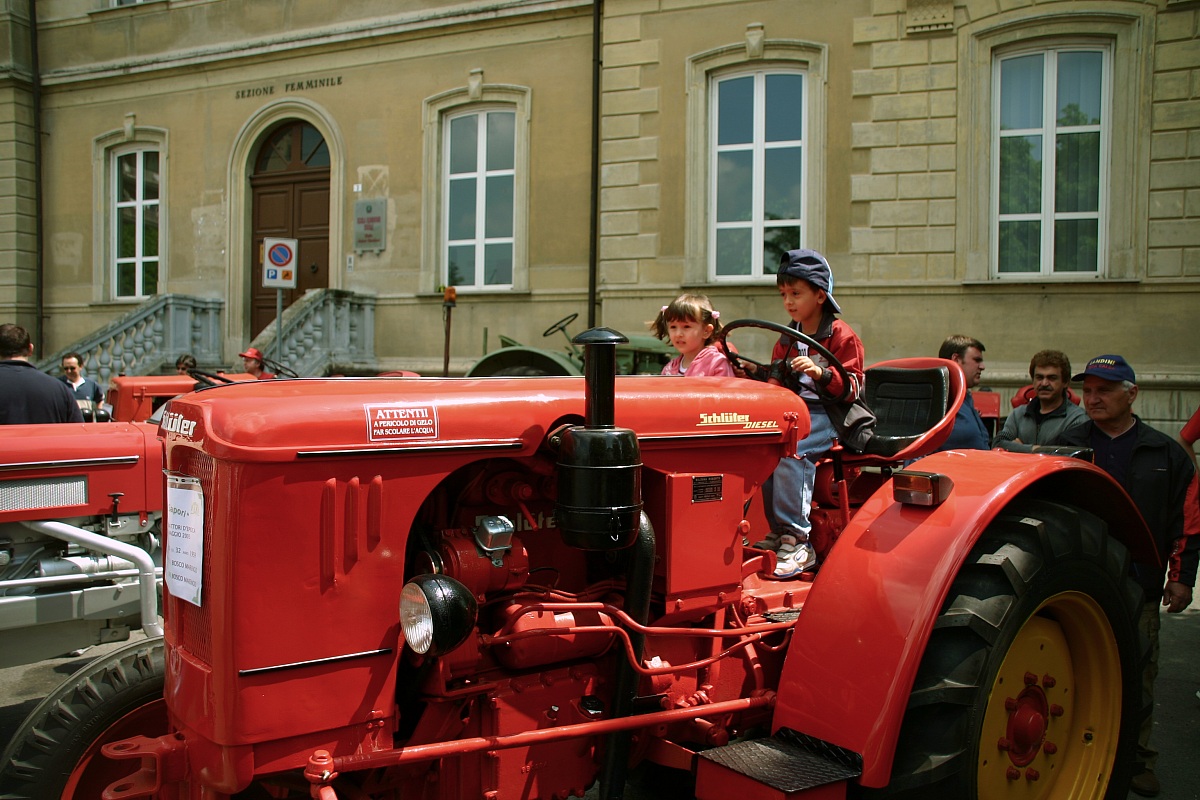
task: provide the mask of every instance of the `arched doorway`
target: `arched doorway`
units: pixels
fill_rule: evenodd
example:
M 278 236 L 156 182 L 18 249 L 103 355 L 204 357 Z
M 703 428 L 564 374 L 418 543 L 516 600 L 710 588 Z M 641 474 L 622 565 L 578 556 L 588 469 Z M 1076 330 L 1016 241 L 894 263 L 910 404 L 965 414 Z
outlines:
M 261 288 L 261 248 L 264 237 L 292 238 L 298 240 L 297 259 L 297 289 L 283 291 L 283 307 L 287 307 L 309 289 L 329 287 L 329 240 L 330 156 L 328 146 L 319 131 L 311 123 L 289 119 L 268 131 L 254 157 L 251 178 L 253 256 L 252 260 L 250 337 L 258 336 L 275 318 L 277 290 Z

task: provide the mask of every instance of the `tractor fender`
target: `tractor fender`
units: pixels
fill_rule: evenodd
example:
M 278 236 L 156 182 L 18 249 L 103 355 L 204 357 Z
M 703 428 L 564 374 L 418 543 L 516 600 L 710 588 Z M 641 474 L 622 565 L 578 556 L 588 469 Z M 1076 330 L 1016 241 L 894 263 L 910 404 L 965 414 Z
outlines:
M 522 346 L 512 346 L 499 349 L 484 356 L 469 368 L 464 377 L 486 377 L 500 375 L 523 375 L 576 376 L 583 374 L 580 364 L 573 360 L 566 354 L 544 349 Z
M 1079 459 L 993 451 L 938 452 L 911 465 L 911 469 L 945 474 L 955 484 L 947 500 L 935 508 L 895 503 L 890 480 L 863 504 L 823 562 L 794 629 L 792 643 L 782 671 L 772 729 L 790 728 L 863 755 L 862 784 L 876 787 L 886 785 L 914 679 L 935 622 L 955 578 L 986 526 L 1020 495 L 1035 495 L 1084 508 L 1107 522 L 1110 535 L 1125 544 L 1135 561 L 1161 563 L 1151 534 L 1128 494 L 1102 470 Z

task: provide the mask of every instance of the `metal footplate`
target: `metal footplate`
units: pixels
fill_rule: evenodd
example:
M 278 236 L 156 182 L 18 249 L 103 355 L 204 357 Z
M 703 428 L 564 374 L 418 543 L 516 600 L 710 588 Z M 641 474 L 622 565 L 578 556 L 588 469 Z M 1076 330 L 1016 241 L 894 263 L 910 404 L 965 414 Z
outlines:
M 861 756 L 823 741 L 784 729 L 772 737 L 743 741 L 698 753 L 697 770 L 697 800 L 735 797 L 816 799 L 845 797 L 845 781 L 861 774 Z

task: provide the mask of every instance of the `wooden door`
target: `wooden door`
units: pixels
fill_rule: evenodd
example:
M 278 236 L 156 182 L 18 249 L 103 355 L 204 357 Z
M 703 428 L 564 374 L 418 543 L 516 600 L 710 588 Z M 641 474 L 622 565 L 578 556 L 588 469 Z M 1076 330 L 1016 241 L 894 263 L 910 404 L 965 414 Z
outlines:
M 295 122 L 281 125 L 266 137 L 256 160 L 257 169 L 251 180 L 253 201 L 252 216 L 251 338 L 256 336 L 275 320 L 278 290 L 262 288 L 262 244 L 265 237 L 297 239 L 297 289 L 283 291 L 283 305 L 285 309 L 308 289 L 329 287 L 329 178 L 328 151 L 318 133 L 309 123 Z

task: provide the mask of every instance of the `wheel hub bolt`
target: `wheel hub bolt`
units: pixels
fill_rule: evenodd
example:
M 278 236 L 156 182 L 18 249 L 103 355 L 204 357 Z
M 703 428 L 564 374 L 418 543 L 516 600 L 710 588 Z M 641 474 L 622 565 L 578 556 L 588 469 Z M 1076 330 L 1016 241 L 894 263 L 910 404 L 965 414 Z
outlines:
M 1048 741 L 1043 743 L 1042 750 L 1048 755 L 1052 755 L 1056 754 L 1058 750 L 1057 745 Z
M 1048 674 L 1043 676 L 1042 681 L 1042 686 L 1046 689 L 1050 689 L 1056 686 L 1056 679 Z
M 1025 773 L 1026 779 L 1030 781 L 1036 781 L 1041 777 L 1038 771 L 1032 768 L 1028 768 Z
M 1049 712 L 1052 717 L 1061 717 L 1064 713 L 1064 709 L 1061 705 L 1055 704 L 1051 704 L 1049 707 Z
M 1006 738 L 1002 737 L 997 741 L 997 746 L 999 750 L 1006 751 L 1010 750 L 1012 744 L 1010 740 Z
M 1006 776 L 1008 780 L 1013 781 L 1018 780 L 1021 776 L 1020 770 L 1013 766 L 1009 766 L 1006 771 Z
M 1037 684 L 1038 680 L 1037 676 L 1031 672 L 1026 672 L 1024 676 L 1024 681 L 1025 685 L 1030 686 Z
M 1014 698 L 1009 697 L 1005 699 L 1005 707 L 1007 711 L 1012 712 L 1016 710 L 1018 706 L 1018 701 Z

